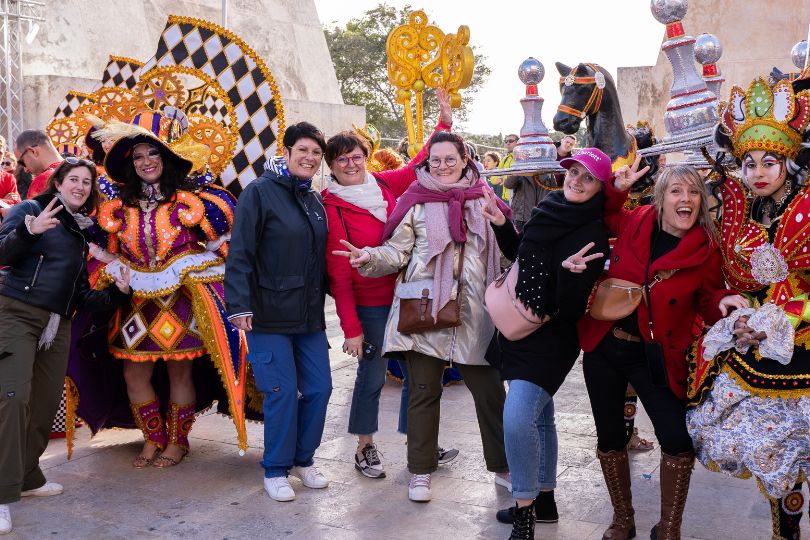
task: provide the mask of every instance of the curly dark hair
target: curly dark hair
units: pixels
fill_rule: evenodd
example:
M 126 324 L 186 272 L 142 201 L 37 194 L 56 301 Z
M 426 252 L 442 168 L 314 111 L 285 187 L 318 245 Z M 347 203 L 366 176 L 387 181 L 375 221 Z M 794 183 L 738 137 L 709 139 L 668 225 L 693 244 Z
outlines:
M 72 170 L 80 167 L 84 167 L 90 172 L 91 182 L 91 187 L 90 194 L 87 200 L 78 210 L 79 213 L 86 215 L 91 215 L 96 212 L 101 198 L 98 188 L 97 177 L 97 171 L 95 165 L 88 160 L 80 159 L 64 160 L 54 171 L 48 180 L 44 193 L 55 194 L 58 192 L 58 187 Z
M 190 188 L 180 166 L 175 160 L 179 159 L 161 145 L 151 144 L 160 151 L 163 168 L 159 183 L 161 193 L 166 201 L 173 201 L 177 190 Z M 138 205 L 138 201 L 142 193 L 142 181 L 135 169 L 131 151 L 127 158 L 123 173 L 124 181 L 121 187 L 121 198 L 125 206 L 134 207 Z

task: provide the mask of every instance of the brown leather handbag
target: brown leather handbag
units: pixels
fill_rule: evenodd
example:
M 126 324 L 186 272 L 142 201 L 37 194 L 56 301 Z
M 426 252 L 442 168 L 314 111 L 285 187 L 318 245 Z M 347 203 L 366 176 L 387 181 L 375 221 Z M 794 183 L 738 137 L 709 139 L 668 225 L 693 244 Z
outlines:
M 605 321 L 616 321 L 628 316 L 634 312 L 644 297 L 644 287 L 631 281 L 615 278 L 607 278 L 598 285 L 589 313 L 593 319 Z M 678 269 L 657 272 L 653 281 L 649 286 L 650 290 L 656 284 L 671 277 Z
M 415 282 L 403 282 L 398 285 L 396 293 L 399 299 L 399 318 L 397 326 L 397 331 L 403 334 L 408 334 L 461 326 L 460 304 L 463 280 L 462 274 L 464 263 L 464 243 L 460 251 L 460 259 L 457 276 L 457 291 L 455 299 L 450 299 L 445 306 L 440 309 L 435 320 L 432 316 L 432 279 Z

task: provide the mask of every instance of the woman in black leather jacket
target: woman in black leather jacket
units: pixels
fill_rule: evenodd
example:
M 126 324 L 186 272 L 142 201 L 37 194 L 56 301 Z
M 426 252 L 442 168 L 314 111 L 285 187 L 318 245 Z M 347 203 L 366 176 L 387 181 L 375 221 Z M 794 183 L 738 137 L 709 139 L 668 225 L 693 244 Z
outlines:
M 4 448 L 0 455 L 0 534 L 12 530 L 8 504 L 28 495 L 46 496 L 62 493 L 62 485 L 47 481 L 38 465 L 39 458 L 46 448 L 52 422 L 60 402 L 67 362 L 70 336 L 70 320 L 76 308 L 92 310 L 108 309 L 130 299 L 129 272 L 124 270 L 115 280 L 116 286 L 103 291 L 95 291 L 90 287 L 86 265 L 88 243 L 83 230 L 93 222 L 87 216 L 95 211 L 98 200 L 95 166 L 91 162 L 72 158 L 63 162 L 52 175 L 45 193 L 33 199 L 24 201 L 10 210 L 0 229 L 0 303 L 0 438 Z

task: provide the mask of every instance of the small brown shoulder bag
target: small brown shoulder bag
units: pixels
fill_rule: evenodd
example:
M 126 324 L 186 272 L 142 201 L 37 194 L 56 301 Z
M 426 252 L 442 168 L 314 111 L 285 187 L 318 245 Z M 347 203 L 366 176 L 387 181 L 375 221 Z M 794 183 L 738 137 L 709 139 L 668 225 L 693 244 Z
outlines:
M 399 319 L 397 327 L 397 331 L 403 334 L 409 334 L 461 326 L 460 306 L 463 284 L 463 274 L 465 243 L 461 246 L 457 278 L 457 291 L 456 298 L 451 300 L 438 312 L 435 321 L 432 315 L 432 304 L 433 300 L 432 279 L 415 282 L 401 282 L 397 288 L 397 295 L 399 299 Z

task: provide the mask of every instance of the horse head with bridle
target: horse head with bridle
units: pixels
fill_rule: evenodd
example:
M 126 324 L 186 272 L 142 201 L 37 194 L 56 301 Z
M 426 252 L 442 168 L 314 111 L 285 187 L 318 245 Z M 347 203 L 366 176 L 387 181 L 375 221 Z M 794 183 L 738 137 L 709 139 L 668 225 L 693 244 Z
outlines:
M 581 63 L 573 68 L 556 61 L 555 65 L 560 75 L 560 88 L 562 99 L 553 120 L 554 129 L 567 134 L 577 133 L 583 119 L 586 119 L 588 146 L 597 147 L 611 158 L 614 170 L 623 165 L 631 165 L 635 157 L 635 150 L 652 145 L 651 137 L 643 137 L 641 132 L 635 131 L 631 134 L 625 127 L 615 83 L 607 70 L 595 63 Z M 654 165 L 655 159 L 644 158 L 642 167 L 646 164 Z M 657 166 L 653 166 L 642 183 L 655 173 Z

